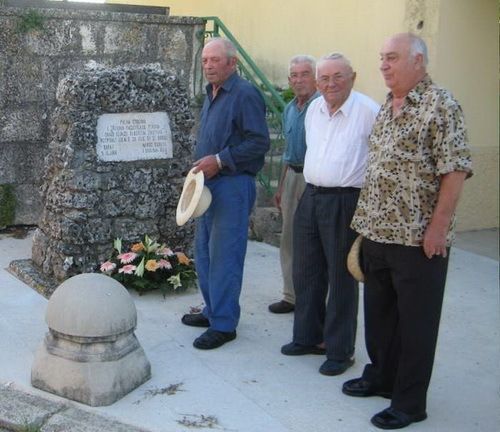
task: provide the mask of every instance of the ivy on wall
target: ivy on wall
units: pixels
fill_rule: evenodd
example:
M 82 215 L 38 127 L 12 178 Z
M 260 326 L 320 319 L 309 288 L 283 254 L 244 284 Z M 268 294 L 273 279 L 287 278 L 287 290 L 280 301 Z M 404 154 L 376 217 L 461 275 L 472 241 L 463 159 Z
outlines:
M 4 228 L 14 223 L 15 211 L 15 203 L 16 205 L 15 196 L 13 190 L 13 186 L 8 184 L 0 185 L 0 228 Z
M 18 18 L 17 29 L 19 33 L 27 33 L 39 30 L 43 30 L 44 26 L 44 18 L 38 11 L 32 10 L 25 13 Z

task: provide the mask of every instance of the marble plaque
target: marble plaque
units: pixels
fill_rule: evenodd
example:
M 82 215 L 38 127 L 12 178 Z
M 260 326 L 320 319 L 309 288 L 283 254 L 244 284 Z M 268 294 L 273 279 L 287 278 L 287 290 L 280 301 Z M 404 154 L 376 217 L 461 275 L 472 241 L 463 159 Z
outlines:
M 172 158 L 172 141 L 169 118 L 166 112 L 142 113 L 137 112 L 133 113 L 104 114 L 99 117 L 97 124 L 97 143 L 96 148 L 98 159 L 102 161 L 127 161 Z

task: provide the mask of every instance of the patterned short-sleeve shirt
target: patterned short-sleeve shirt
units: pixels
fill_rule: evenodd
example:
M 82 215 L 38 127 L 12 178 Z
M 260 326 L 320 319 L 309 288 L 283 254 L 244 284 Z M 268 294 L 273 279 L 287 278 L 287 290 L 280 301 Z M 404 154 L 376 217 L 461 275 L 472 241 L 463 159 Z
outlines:
M 389 94 L 385 103 L 379 113 L 370 136 L 368 166 L 364 185 L 361 191 L 356 211 L 352 223 L 352 228 L 367 238 L 382 243 L 392 243 L 410 246 L 421 246 L 425 230 L 431 219 L 439 194 L 441 175 L 456 171 L 466 171 L 470 177 L 472 173 L 470 152 L 462 110 L 458 103 L 448 91 L 435 85 L 428 75 L 409 92 L 399 114 L 393 118 L 392 109 L 392 95 Z M 451 244 L 454 234 L 455 217 L 453 217 L 446 243 Z

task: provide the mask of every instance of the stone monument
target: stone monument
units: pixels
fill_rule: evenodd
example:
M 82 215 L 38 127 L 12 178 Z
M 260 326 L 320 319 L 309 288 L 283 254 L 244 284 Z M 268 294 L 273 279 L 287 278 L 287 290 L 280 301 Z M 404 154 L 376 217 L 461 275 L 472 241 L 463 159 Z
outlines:
M 133 300 L 125 288 L 115 280 L 102 274 L 81 274 L 65 281 L 55 290 L 48 303 L 46 317 L 49 330 L 43 342 L 36 353 L 32 367 L 31 380 L 33 386 L 52 393 L 93 406 L 110 405 L 149 379 L 151 375 L 151 366 L 134 333 L 137 323 L 137 314 Z
M 52 118 L 50 142 L 42 188 L 44 204 L 39 226 L 33 238 L 32 260 L 42 274 L 59 282 L 77 274 L 92 272 L 110 255 L 113 239 L 118 237 L 128 241 L 138 241 L 147 234 L 172 246 L 190 250 L 193 234 L 192 223 L 178 229 L 175 222 L 176 205 L 181 192 L 184 178 L 191 165 L 193 145 L 191 131 L 194 122 L 186 91 L 177 78 L 166 72 L 157 65 L 105 67 L 92 63 L 80 72 L 68 76 L 59 82 L 57 93 L 58 106 Z

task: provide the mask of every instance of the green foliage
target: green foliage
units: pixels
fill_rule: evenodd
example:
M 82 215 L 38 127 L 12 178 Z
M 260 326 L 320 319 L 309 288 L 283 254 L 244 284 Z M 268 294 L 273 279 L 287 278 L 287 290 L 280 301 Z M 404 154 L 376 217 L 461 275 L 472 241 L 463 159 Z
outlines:
M 285 103 L 289 103 L 294 97 L 295 96 L 292 89 L 290 88 L 286 88 L 288 89 L 282 90 L 281 95 Z
M 18 18 L 17 29 L 19 33 L 27 33 L 38 30 L 43 30 L 44 26 L 44 17 L 38 12 L 34 10 L 31 10 Z
M 0 186 L 0 228 L 8 226 L 14 224 L 16 201 L 12 185 L 5 184 Z
M 41 432 L 41 427 L 36 425 L 24 425 L 20 430 L 20 432 Z

